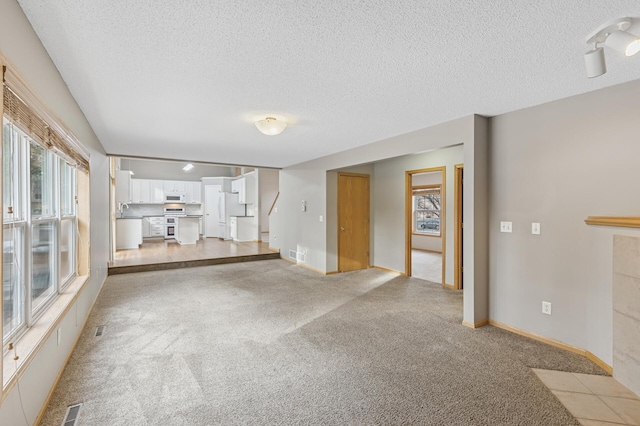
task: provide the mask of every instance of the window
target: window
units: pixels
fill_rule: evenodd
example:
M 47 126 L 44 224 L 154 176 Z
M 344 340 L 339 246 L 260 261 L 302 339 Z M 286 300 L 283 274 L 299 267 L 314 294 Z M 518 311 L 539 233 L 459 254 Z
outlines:
M 426 235 L 440 236 L 440 227 L 441 185 L 425 185 L 423 186 L 417 186 L 412 188 L 413 194 L 413 215 L 414 233 Z
M 76 241 L 78 237 L 75 199 L 77 192 L 76 168 L 15 126 L 5 116 L 3 123 L 3 221 L 4 234 L 3 259 L 4 264 L 3 279 L 3 346 L 23 331 L 39 317 L 68 282 L 77 275 Z

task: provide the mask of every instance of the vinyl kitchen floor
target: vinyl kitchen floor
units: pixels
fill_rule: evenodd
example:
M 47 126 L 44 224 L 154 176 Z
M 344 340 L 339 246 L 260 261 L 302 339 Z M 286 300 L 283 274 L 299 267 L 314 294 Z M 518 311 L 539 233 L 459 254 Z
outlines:
M 145 240 L 139 249 L 123 250 L 117 250 L 113 261 L 109 267 L 109 275 L 121 273 L 138 272 L 162 269 L 172 269 L 181 267 L 200 266 L 222 263 L 228 263 L 264 259 L 279 258 L 279 253 L 269 249 L 268 243 L 242 242 L 224 241 L 216 238 L 199 239 L 195 245 L 181 245 L 173 240 Z

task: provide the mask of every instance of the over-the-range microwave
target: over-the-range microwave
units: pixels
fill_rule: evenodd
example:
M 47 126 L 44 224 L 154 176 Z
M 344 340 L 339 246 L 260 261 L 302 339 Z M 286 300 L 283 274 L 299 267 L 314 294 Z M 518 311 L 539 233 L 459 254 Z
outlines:
M 186 193 L 182 192 L 166 192 L 164 195 L 164 203 L 186 203 Z

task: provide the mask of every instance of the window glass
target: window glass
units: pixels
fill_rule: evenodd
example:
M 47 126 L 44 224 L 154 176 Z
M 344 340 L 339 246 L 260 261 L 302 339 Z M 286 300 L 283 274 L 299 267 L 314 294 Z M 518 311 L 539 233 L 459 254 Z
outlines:
M 22 175 L 20 171 L 20 165 L 19 138 L 18 134 L 11 125 L 4 121 L 3 124 L 3 216 L 4 222 L 23 219 L 20 185 L 20 179 Z
M 75 173 L 75 169 L 68 164 L 64 160 L 60 159 L 60 207 L 62 216 L 69 216 L 75 214 L 75 196 L 76 192 Z
M 3 255 L 3 338 L 6 338 L 23 325 L 25 321 L 24 310 L 24 289 L 23 285 L 24 279 L 22 275 L 24 270 L 24 227 L 20 226 L 4 226 Z
M 75 234 L 74 230 L 75 226 L 75 219 L 64 219 L 61 221 L 60 240 L 60 253 L 61 283 L 63 283 L 75 273 Z
M 31 248 L 32 258 L 32 282 L 31 289 L 32 311 L 35 311 L 54 291 L 54 267 L 55 256 L 54 252 L 55 248 L 55 226 L 53 222 L 45 222 L 43 223 L 37 223 L 32 226 L 32 244 Z
M 435 191 L 427 191 L 426 193 L 418 195 L 414 195 L 414 214 L 415 218 L 414 225 L 414 232 L 429 235 L 440 235 L 440 190 Z
M 51 153 L 34 142 L 30 142 L 30 189 L 31 211 L 32 217 L 52 217 L 55 213 L 53 207 L 53 163 L 51 160 Z

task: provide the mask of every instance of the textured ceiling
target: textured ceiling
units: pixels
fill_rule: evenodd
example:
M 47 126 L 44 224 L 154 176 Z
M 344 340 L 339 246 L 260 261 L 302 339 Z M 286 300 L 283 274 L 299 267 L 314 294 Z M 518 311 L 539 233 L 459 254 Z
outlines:
M 596 79 L 586 79 L 583 57 L 586 36 L 611 18 L 640 15 L 639 0 L 617 1 L 584 0 L 486 1 L 381 0 L 377 1 L 238 0 L 18 0 L 108 154 L 113 154 L 277 167 L 287 166 L 472 114 L 491 116 L 640 78 L 640 54 L 628 59 L 613 51 L 606 50 L 608 73 Z M 269 114 L 292 123 L 279 137 L 262 136 L 254 127 L 253 121 Z

